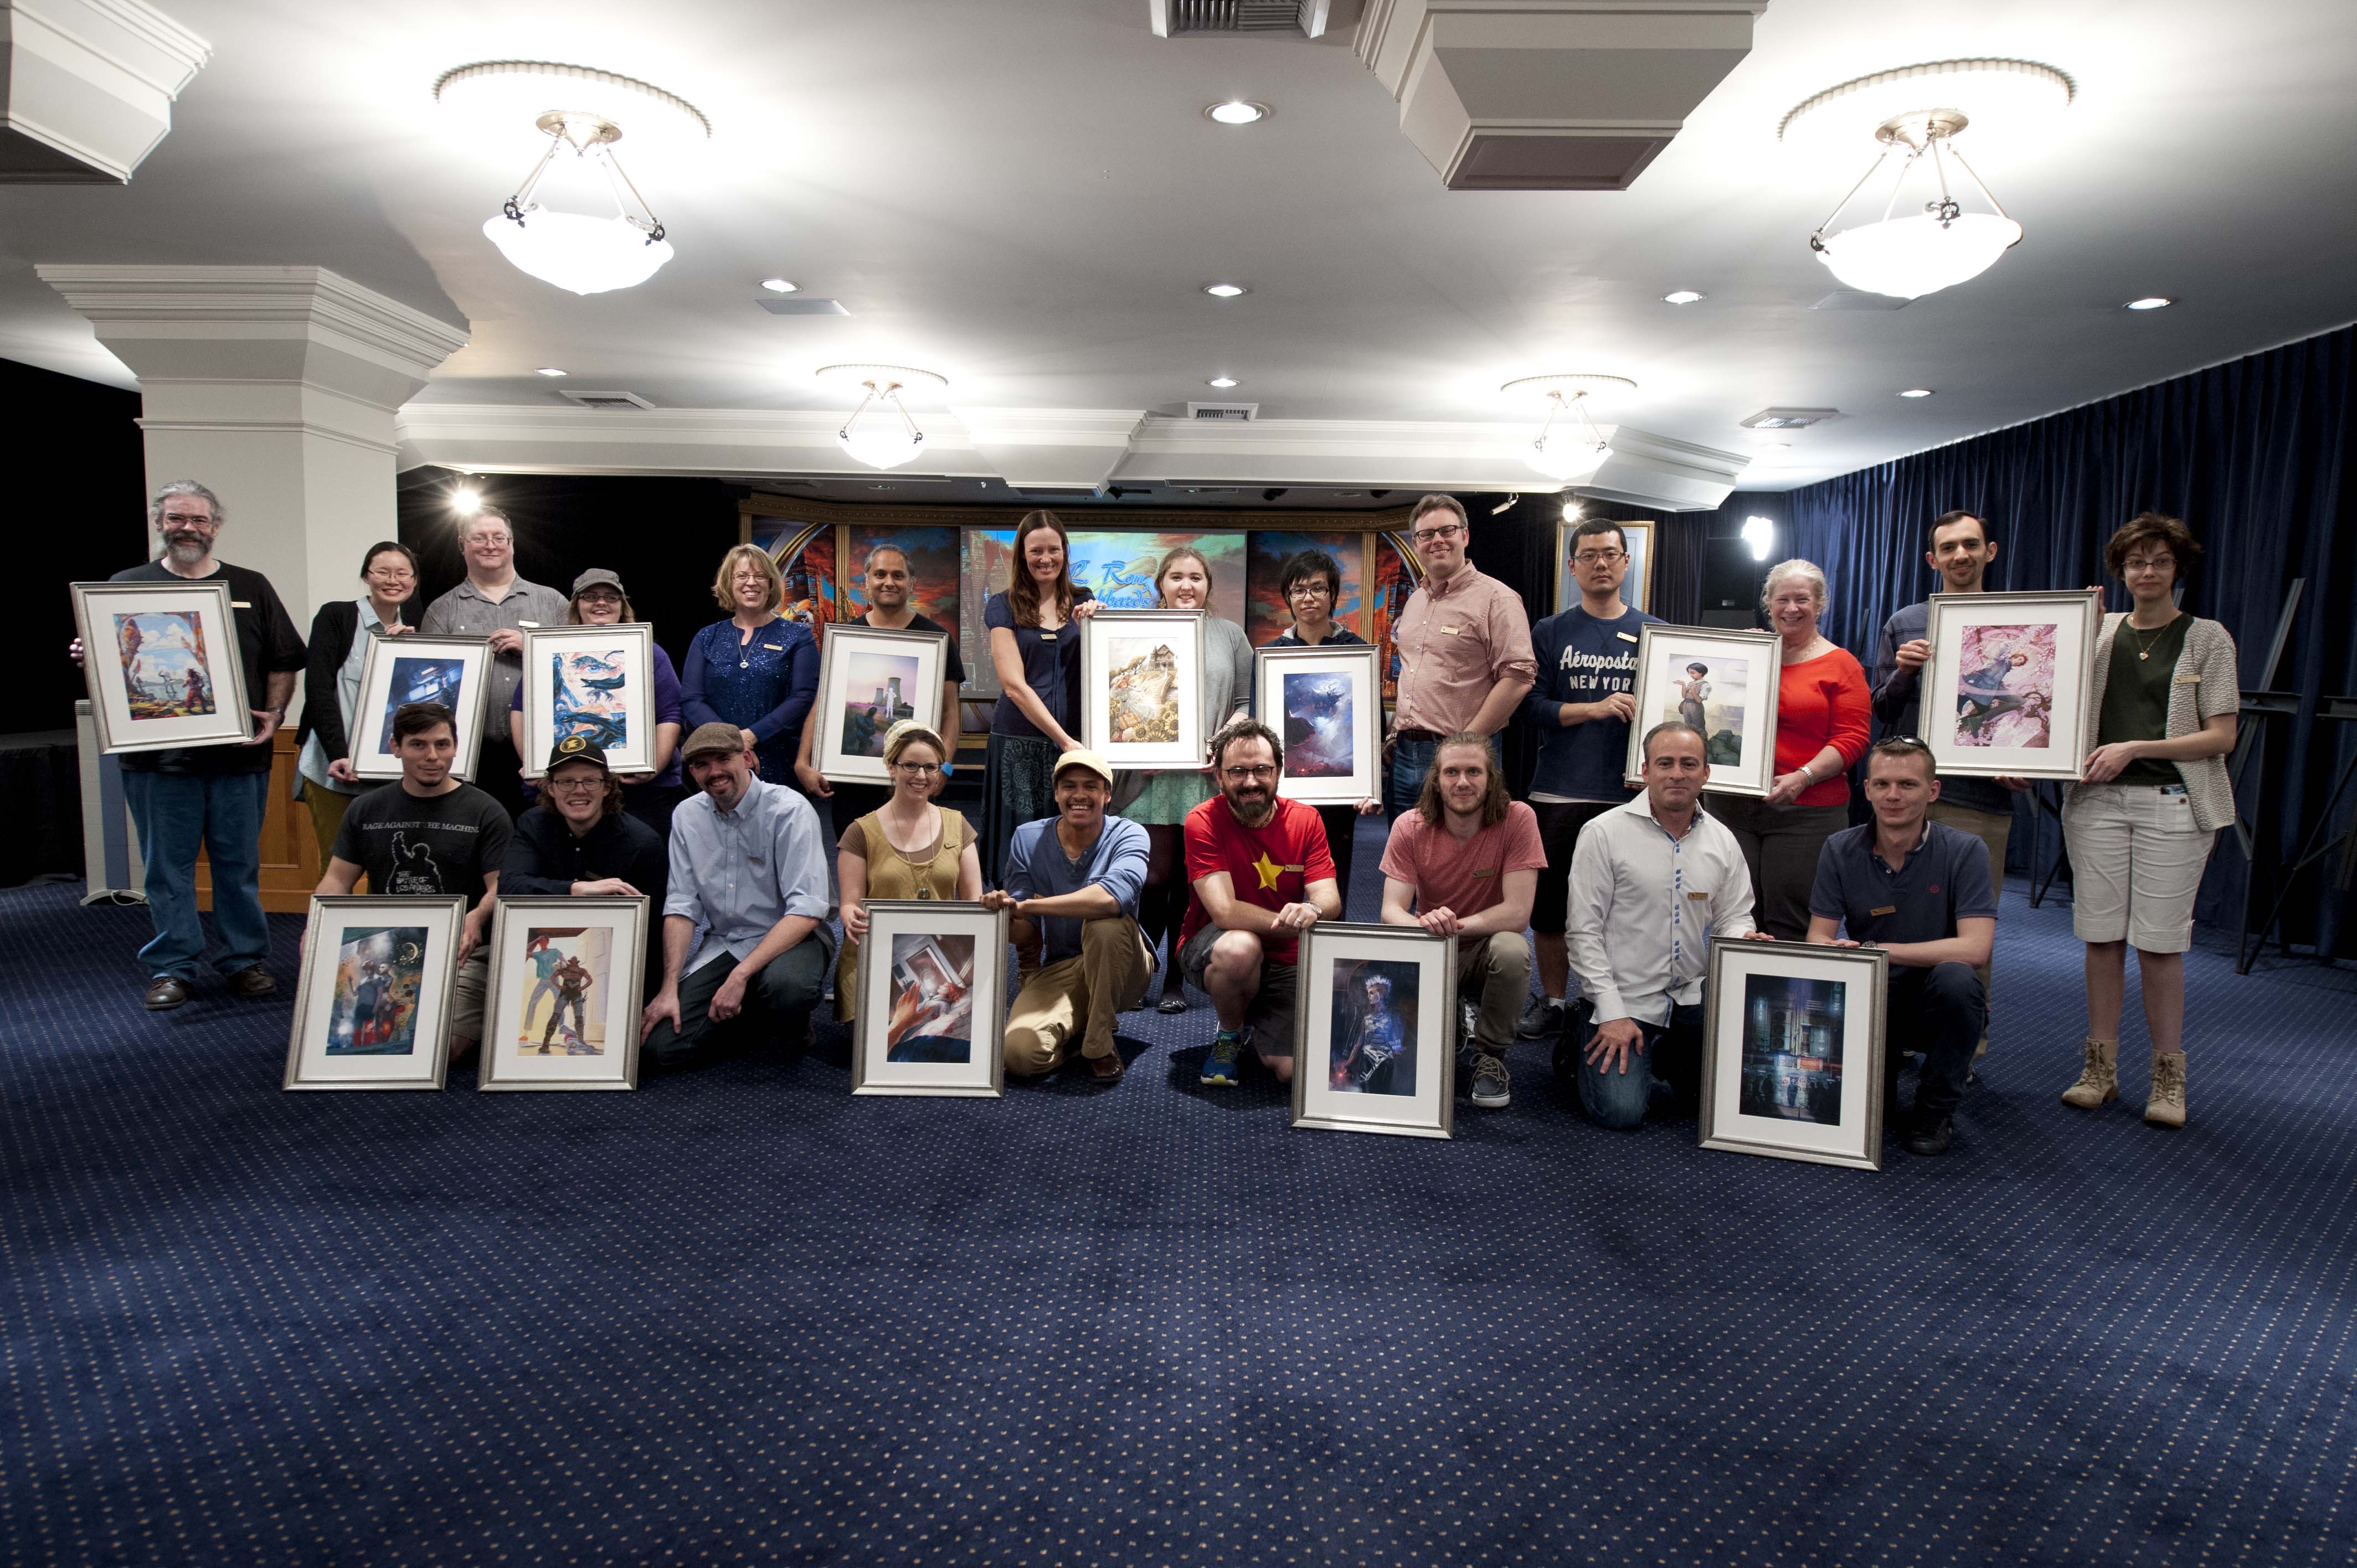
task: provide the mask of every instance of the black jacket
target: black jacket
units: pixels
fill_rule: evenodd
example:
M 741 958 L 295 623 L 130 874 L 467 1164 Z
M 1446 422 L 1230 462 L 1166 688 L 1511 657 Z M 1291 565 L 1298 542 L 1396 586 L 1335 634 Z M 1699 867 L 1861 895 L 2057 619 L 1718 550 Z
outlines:
M 303 714 L 297 733 L 297 751 L 314 732 L 318 735 L 328 759 L 349 758 L 350 746 L 340 705 L 339 676 L 359 630 L 359 607 L 353 598 L 325 603 L 316 614 L 309 635 Z
M 620 877 L 651 899 L 651 925 L 660 928 L 668 879 L 668 847 L 652 829 L 626 812 L 606 817 L 577 839 L 559 815 L 536 804 L 519 814 L 500 877 L 500 893 L 518 895 L 569 895 L 574 881 Z

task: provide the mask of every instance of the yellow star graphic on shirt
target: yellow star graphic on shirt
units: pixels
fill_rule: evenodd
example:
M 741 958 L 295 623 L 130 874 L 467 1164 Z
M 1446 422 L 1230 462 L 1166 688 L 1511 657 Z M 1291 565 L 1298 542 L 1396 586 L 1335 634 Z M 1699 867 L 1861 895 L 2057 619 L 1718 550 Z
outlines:
M 1259 876 L 1261 890 L 1275 890 L 1279 876 L 1284 867 L 1273 862 L 1265 851 L 1252 867 Z

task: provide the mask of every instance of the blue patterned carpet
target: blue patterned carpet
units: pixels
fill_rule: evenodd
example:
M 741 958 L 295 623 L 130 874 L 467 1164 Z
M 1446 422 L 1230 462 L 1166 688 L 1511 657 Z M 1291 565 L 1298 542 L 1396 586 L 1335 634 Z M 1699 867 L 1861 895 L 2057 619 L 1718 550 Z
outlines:
M 622 1095 L 478 1095 L 465 1069 L 444 1094 L 282 1094 L 287 1004 L 235 1004 L 216 989 L 162 1018 L 139 1010 L 140 909 L 79 909 L 64 887 L 0 893 L 0 1535 L 8 1563 L 1977 1563 L 1985 1562 L 2345 1563 L 2357 1556 L 2357 983 L 2290 965 L 2240 982 L 2214 953 L 2192 958 L 2193 1127 L 2174 1136 L 2141 1126 L 2142 1066 L 2123 1105 L 2088 1117 L 2055 1102 L 2077 1066 L 2079 960 L 2063 909 L 2029 910 L 2017 885 L 2000 927 L 1998 1039 L 1951 1156 L 1867 1175 L 1696 1149 L 1691 1122 L 1602 1134 L 1550 1092 L 1543 1050 L 1520 1049 L 1511 1111 L 1459 1113 L 1453 1144 L 1291 1131 L 1275 1086 L 1196 1087 L 1208 1015 L 1129 1015 L 1134 1069 L 1116 1090 L 1017 1086 L 1003 1102 L 852 1099 L 834 1029 L 813 1058 L 742 1060 Z M 290 985 L 296 921 L 284 918 L 274 970 Z

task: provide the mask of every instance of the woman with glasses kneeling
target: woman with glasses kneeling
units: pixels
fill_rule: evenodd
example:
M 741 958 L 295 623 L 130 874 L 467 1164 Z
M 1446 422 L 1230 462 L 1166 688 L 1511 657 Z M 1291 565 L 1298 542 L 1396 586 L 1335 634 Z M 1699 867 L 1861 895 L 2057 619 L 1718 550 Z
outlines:
M 2222 624 L 2179 610 L 2174 590 L 2201 550 L 2181 520 L 2146 511 L 2120 529 L 2105 546 L 2105 566 L 2126 584 L 2134 608 L 2106 615 L 2096 645 L 2093 704 L 2098 729 L 2080 782 L 2067 787 L 2061 818 L 2074 879 L 2073 931 L 2086 945 L 2084 969 L 2088 1029 L 2081 1077 L 2061 1096 L 2068 1106 L 2093 1110 L 2117 1097 L 2117 1035 L 2124 1001 L 2126 949 L 2136 947 L 2145 1016 L 2152 1050 L 2150 1093 L 2143 1119 L 2155 1125 L 2181 1128 L 2187 1120 L 2183 954 L 2190 949 L 2194 904 L 2217 830 L 2233 820 L 2234 803 L 2225 757 L 2235 745 L 2239 698 L 2236 646 Z
M 664 840 L 647 823 L 624 811 L 624 786 L 608 766 L 602 749 L 580 736 L 560 741 L 551 753 L 536 806 L 518 815 L 498 891 L 504 896 L 643 896 L 651 899 L 648 942 L 651 962 L 645 967 L 645 994 L 651 998 L 661 984 L 662 912 L 667 890 L 668 852 Z
M 972 830 L 962 813 L 932 803 L 942 784 L 946 748 L 939 734 L 912 721 L 901 721 L 887 731 L 884 754 L 892 790 L 884 806 L 856 820 L 845 830 L 838 843 L 839 906 L 845 934 L 836 976 L 836 1015 L 845 1025 L 855 1021 L 859 946 L 870 924 L 865 906 L 868 898 L 974 901 L 984 891 L 979 854 Z

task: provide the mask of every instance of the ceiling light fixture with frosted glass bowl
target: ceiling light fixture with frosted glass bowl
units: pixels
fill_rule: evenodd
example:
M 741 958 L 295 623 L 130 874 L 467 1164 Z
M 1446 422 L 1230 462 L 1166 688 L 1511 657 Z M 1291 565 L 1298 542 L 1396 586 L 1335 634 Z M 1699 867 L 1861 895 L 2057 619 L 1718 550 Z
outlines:
M 1589 373 L 1557 373 L 1519 379 L 1501 385 L 1501 392 L 1518 398 L 1537 397 L 1545 400 L 1546 414 L 1539 433 L 1524 455 L 1524 459 L 1536 472 L 1566 483 L 1593 475 L 1613 453 L 1589 412 L 1589 398 L 1635 392 L 1637 383 L 1624 377 Z
M 583 295 L 637 285 L 656 273 L 673 254 L 664 226 L 618 161 L 614 150 L 630 124 L 634 150 L 709 141 L 710 123 L 694 104 L 652 84 L 588 67 L 545 61 L 498 60 L 470 63 L 445 72 L 433 85 L 436 100 L 466 122 L 471 137 L 516 135 L 526 123 L 547 139 L 530 172 L 482 231 L 511 263 L 531 275 Z M 559 209 L 534 199 L 544 183 L 567 157 L 595 168 L 615 205 L 612 216 Z
M 815 373 L 823 380 L 856 381 L 863 389 L 863 395 L 837 432 L 838 444 L 846 455 L 875 468 L 888 470 L 909 462 L 921 450 L 924 435 L 905 406 L 901 393 L 911 387 L 946 389 L 947 380 L 936 372 L 911 367 L 866 363 L 847 363 L 821 367 Z
M 1968 281 L 1989 269 L 2025 233 L 1960 153 L 1957 139 L 1971 126 L 1975 148 L 2018 143 L 2043 127 L 2076 97 L 2073 79 L 2051 66 L 2016 59 L 1971 59 L 1912 65 L 1857 78 L 1816 93 L 1791 110 L 1778 127 L 1780 142 L 1817 148 L 1835 156 L 1869 132 L 1881 147 L 1874 161 L 1808 240 L 1812 252 L 1847 287 L 1910 300 Z M 1838 229 L 1843 215 L 1880 174 L 1889 176 L 1879 214 Z M 1967 210 L 1966 199 L 1975 197 L 1988 210 Z

